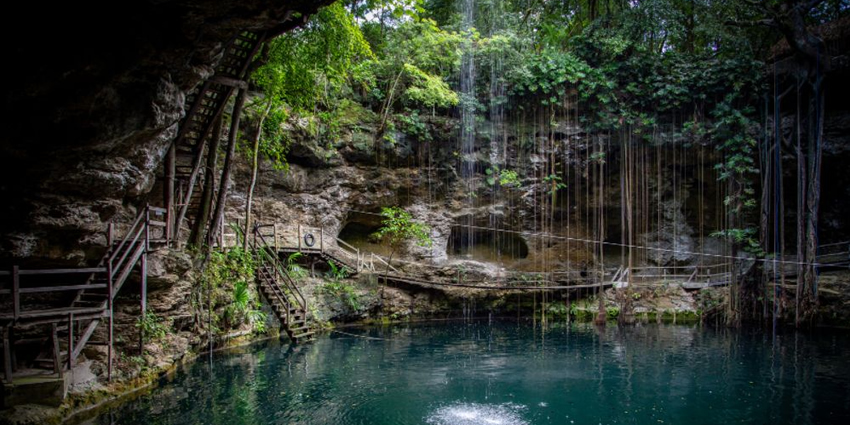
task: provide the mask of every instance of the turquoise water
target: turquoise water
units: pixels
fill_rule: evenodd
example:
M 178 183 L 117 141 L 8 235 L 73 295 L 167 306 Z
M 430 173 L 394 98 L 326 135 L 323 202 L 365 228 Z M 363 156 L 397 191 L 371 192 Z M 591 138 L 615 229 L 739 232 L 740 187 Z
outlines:
M 838 333 L 766 335 L 757 332 L 707 329 L 670 325 L 647 325 L 622 329 L 612 326 L 601 330 L 584 324 L 550 326 L 544 331 L 528 322 L 463 323 L 442 322 L 342 331 L 375 339 L 331 333 L 308 345 L 294 347 L 272 340 L 242 350 L 215 354 L 211 361 L 197 361 L 149 394 L 99 415 L 88 424 L 429 424 L 433 425 L 614 424 L 850 424 L 850 337 Z

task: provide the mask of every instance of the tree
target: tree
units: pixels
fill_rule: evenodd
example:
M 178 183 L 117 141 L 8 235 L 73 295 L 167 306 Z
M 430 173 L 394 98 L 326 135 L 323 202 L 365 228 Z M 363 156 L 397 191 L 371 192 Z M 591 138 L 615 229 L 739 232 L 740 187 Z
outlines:
M 818 231 L 821 190 L 821 162 L 823 150 L 824 100 L 823 80 L 832 67 L 831 56 L 826 53 L 824 41 L 811 30 L 809 25 L 822 23 L 812 21 L 810 14 L 825 4 L 824 0 L 801 0 L 765 1 L 743 0 L 750 8 L 753 19 L 747 23 L 767 26 L 781 34 L 793 53 L 793 58 L 796 62 L 794 79 L 797 101 L 796 138 L 797 174 L 797 197 L 798 201 L 797 226 L 798 262 L 806 264 L 803 271 L 797 275 L 795 321 L 798 326 L 813 319 L 818 302 L 817 283 L 817 267 Z M 831 18 L 832 8 L 827 6 L 826 19 Z M 775 121 L 774 126 L 781 125 Z
M 247 197 L 245 216 L 245 234 L 251 232 L 253 195 L 257 180 L 259 159 L 261 154 L 272 161 L 275 168 L 287 169 L 286 156 L 289 145 L 289 138 L 279 130 L 283 122 L 292 114 L 310 113 L 318 106 L 333 107 L 330 94 L 338 92 L 346 81 L 356 59 L 369 59 L 372 53 L 353 17 L 340 2 L 320 9 L 315 18 L 304 28 L 284 34 L 266 45 L 262 54 L 262 64 L 252 76 L 253 83 L 262 93 L 262 98 L 248 108 L 256 117 L 257 127 L 248 149 L 252 160 L 252 172 Z M 245 238 L 245 250 L 249 238 Z
M 400 99 L 411 106 L 432 110 L 436 108 L 448 108 L 459 103 L 458 96 L 445 81 L 445 76 L 450 75 L 457 66 L 461 37 L 456 33 L 444 31 L 432 20 L 424 19 L 417 21 L 405 21 L 388 33 L 386 45 L 383 49 L 381 57 L 366 64 L 372 82 L 378 81 L 371 93 L 374 99 L 380 102 L 380 112 L 381 120 L 376 134 L 381 137 L 386 129 L 395 104 Z
M 429 235 L 430 229 L 427 225 L 414 221 L 410 213 L 400 207 L 394 206 L 383 208 L 381 214 L 383 218 L 381 228 L 373 234 L 374 238 L 388 245 L 391 249 L 385 274 L 385 280 L 389 273 L 390 265 L 394 255 L 401 246 L 408 241 L 414 241 L 417 245 L 429 247 L 433 244 Z

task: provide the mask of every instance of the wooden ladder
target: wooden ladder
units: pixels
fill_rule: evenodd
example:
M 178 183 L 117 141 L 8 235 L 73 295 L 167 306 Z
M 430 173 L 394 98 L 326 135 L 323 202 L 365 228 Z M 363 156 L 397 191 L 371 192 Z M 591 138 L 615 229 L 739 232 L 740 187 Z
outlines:
M 229 99 L 237 88 L 248 89 L 247 81 L 250 65 L 265 38 L 260 34 L 243 30 L 228 43 L 221 61 L 217 67 L 214 76 L 208 79 L 188 95 L 186 104 L 191 105 L 180 127 L 177 135 L 168 155 L 166 174 L 166 179 L 173 178 L 172 205 L 165 206 L 169 211 L 169 235 L 176 235 L 185 217 L 196 217 L 200 206 L 204 179 L 214 177 L 204 175 L 204 165 L 209 143 L 208 139 L 216 119 L 222 115 Z M 169 167 L 173 167 L 173 177 L 169 177 L 170 172 Z

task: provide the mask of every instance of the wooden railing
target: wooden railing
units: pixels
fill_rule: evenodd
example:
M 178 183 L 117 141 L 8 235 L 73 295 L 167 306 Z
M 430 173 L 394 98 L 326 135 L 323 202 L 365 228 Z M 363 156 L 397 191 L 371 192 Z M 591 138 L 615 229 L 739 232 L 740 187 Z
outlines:
M 307 313 L 307 304 L 306 300 L 298 287 L 286 271 L 285 267 L 281 262 L 278 256 L 277 248 L 270 244 L 262 230 L 274 226 L 257 224 L 254 229 L 254 235 L 253 248 L 258 255 L 258 261 L 269 268 L 272 272 L 276 282 L 283 285 L 282 288 L 287 297 L 292 299 L 298 308 L 302 309 Z
M 611 281 L 615 287 L 624 287 L 631 283 L 635 285 L 650 283 L 664 283 L 677 282 L 685 286 L 714 286 L 728 283 L 731 278 L 731 263 L 724 263 L 720 264 L 687 266 L 644 266 L 620 267 L 614 275 Z
M 0 271 L 0 278 L 10 277 L 9 289 L 0 288 L 0 296 L 11 295 L 12 312 L 0 314 L 0 320 L 6 322 L 4 334 L 8 339 L 8 327 L 28 328 L 52 323 L 52 338 L 57 334 L 57 323 L 66 323 L 68 334 L 67 368 L 72 368 L 103 317 L 109 321 L 108 342 L 108 378 L 111 379 L 112 353 L 112 322 L 113 300 L 137 264 L 141 261 L 141 316 L 145 315 L 146 301 L 146 255 L 150 248 L 152 230 L 165 233 L 165 222 L 150 219 L 165 214 L 165 209 L 147 206 L 136 218 L 122 239 L 118 243 L 114 241 L 115 226 L 110 222 L 107 229 L 108 250 L 95 267 L 47 269 L 23 269 L 14 265 L 10 271 Z M 59 293 L 76 291 L 73 301 L 68 307 L 25 309 L 22 305 L 21 295 L 44 293 Z M 80 284 L 42 284 L 26 285 L 25 279 L 30 276 L 66 276 L 71 277 L 87 274 Z M 106 289 L 105 299 L 97 306 L 79 306 L 86 291 L 98 291 Z M 12 380 L 11 347 L 4 339 L 4 377 L 8 383 Z M 79 336 L 75 336 L 75 325 L 85 321 L 89 321 Z M 58 364 L 58 350 L 54 354 Z M 54 342 L 54 347 L 58 347 L 58 342 Z
M 832 265 L 837 264 L 850 263 L 850 241 L 844 241 L 830 244 L 819 245 L 817 251 L 816 262 L 822 265 Z

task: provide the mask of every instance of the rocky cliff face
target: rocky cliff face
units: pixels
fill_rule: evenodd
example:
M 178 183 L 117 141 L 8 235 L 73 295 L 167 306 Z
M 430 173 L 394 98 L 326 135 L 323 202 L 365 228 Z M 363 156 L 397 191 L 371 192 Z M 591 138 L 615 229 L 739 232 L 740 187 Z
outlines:
M 290 123 L 291 146 L 288 170 L 277 170 L 268 161 L 261 161 L 253 210 L 259 223 L 283 223 L 294 233 L 297 225 L 320 227 L 331 237 L 347 234 L 347 226 L 356 225 L 363 233 L 380 227 L 380 208 L 399 204 L 431 227 L 432 247 L 424 248 L 409 244 L 406 248 L 406 258 L 429 265 L 416 271 L 422 275 L 450 273 L 460 264 L 470 272 L 480 272 L 492 277 L 511 271 L 527 272 L 587 268 L 594 262 L 594 244 L 581 241 L 598 240 L 595 214 L 598 196 L 591 156 L 594 143 L 611 144 L 602 193 L 605 217 L 604 240 L 620 244 L 622 232 L 619 157 L 616 138 L 595 136 L 574 125 L 556 124 L 557 144 L 546 143 L 547 136 L 533 128 L 517 130 L 541 139 L 538 144 L 522 146 L 514 140 L 504 148 L 511 151 L 507 164 L 492 163 L 490 134 L 481 134 L 474 157 L 476 174 L 464 179 L 457 171 L 460 159 L 456 154 L 459 122 L 450 118 L 424 118 L 428 136 L 395 133 L 393 145 L 376 136 L 374 115 L 357 106 L 350 113 L 359 118 L 343 126 L 339 134 L 332 138 L 309 132 L 305 123 Z M 648 161 L 644 208 L 637 213 L 652 217 L 645 226 L 635 225 L 639 236 L 634 242 L 659 249 L 641 253 L 641 260 L 663 265 L 689 264 L 699 260 L 692 252 L 721 253 L 725 245 L 699 228 L 701 217 L 714 224 L 723 210 L 698 202 L 697 196 L 715 199 L 717 184 L 708 174 L 700 175 L 699 168 L 712 168 L 716 160 L 712 149 L 704 149 L 699 160 L 696 152 L 678 157 L 664 144 L 675 136 L 660 135 L 659 149 L 648 153 L 666 158 L 664 164 Z M 250 171 L 246 160 L 242 160 L 234 179 L 235 190 L 228 202 L 228 221 L 243 220 Z M 552 157 L 571 171 L 556 197 L 554 209 L 540 206 L 552 200 L 551 184 L 545 180 Z M 499 166 L 519 173 L 515 185 L 503 185 L 498 181 Z M 620 248 L 609 249 L 614 264 L 619 261 Z M 367 239 L 368 234 L 352 235 L 356 239 Z M 466 244 L 473 243 L 472 254 Z
M 4 131 L 0 140 L 0 197 L 3 201 L 3 219 L 0 223 L 0 254 L 4 260 L 30 258 L 81 264 L 105 243 L 103 232 L 109 220 L 123 221 L 135 215 L 134 205 L 149 192 L 155 180 L 155 173 L 184 113 L 185 94 L 211 74 L 222 53 L 222 46 L 240 31 L 282 31 L 298 23 L 329 1 L 273 0 L 228 1 L 163 0 L 155 1 L 59 3 L 55 4 L 20 3 L 17 16 L 28 18 L 3 27 L 5 39 L 10 40 L 3 98 Z M 38 22 L 28 20 L 38 15 Z

